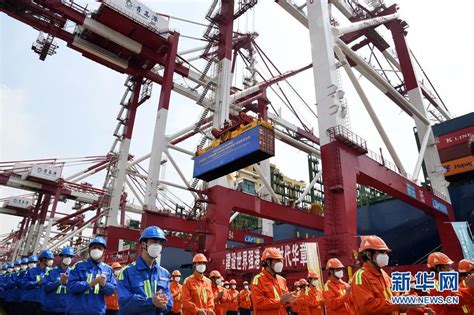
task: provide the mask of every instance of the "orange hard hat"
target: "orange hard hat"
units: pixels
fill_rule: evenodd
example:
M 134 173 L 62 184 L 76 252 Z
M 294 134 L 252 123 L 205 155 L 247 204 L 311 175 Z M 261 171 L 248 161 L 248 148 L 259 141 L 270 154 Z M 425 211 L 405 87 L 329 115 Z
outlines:
M 344 268 L 344 266 L 339 259 L 335 258 L 332 258 L 327 261 L 326 269 L 337 269 Z
M 375 235 L 371 235 L 367 236 L 361 236 L 361 243 L 359 248 L 359 252 L 361 252 L 367 250 L 371 250 L 384 251 L 391 252 L 391 251 L 383 240 L 379 237 Z
M 432 252 L 428 257 L 428 259 L 427 264 L 429 268 L 433 268 L 437 266 L 438 265 L 449 265 L 454 263 L 448 256 L 443 253 L 439 252 Z
M 222 278 L 222 277 L 219 271 L 217 270 L 212 270 L 209 275 L 209 278 Z
M 224 283 L 224 285 L 229 285 L 229 281 L 226 280 Z
M 262 260 L 270 259 L 283 260 L 283 257 L 281 253 L 278 249 L 273 247 L 269 247 L 264 250 L 262 256 Z
M 306 285 L 308 285 L 308 282 L 304 279 L 300 279 L 299 282 L 300 287 L 301 286 Z
M 200 253 L 195 255 L 192 262 L 195 263 L 208 263 L 208 261 L 204 254 L 203 254 Z
M 114 262 L 111 266 L 112 269 L 121 269 L 122 267 L 120 263 L 116 262 Z
M 474 269 L 474 262 L 471 261 L 466 259 L 462 259 L 458 264 L 458 272 L 462 273 L 466 273 L 469 272 Z
M 319 279 L 319 277 L 317 273 L 318 272 L 310 271 L 308 274 L 308 278 Z
M 245 281 L 244 280 L 243 285 L 248 285 L 249 284 L 248 281 Z
M 175 270 L 172 272 L 172 276 L 181 276 L 181 274 L 179 270 Z
M 237 284 L 236 280 L 232 279 L 231 281 L 230 279 L 230 284 Z

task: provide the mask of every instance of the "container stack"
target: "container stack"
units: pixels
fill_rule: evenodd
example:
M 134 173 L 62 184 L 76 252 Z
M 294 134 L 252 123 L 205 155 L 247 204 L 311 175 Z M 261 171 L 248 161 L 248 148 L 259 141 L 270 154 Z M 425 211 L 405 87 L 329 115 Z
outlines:
M 473 112 L 433 126 L 433 130 L 436 140 L 439 154 L 442 164 L 446 170 L 445 176 L 448 181 L 455 182 L 469 180 L 474 180 L 474 157 L 473 153 L 474 139 L 474 112 Z

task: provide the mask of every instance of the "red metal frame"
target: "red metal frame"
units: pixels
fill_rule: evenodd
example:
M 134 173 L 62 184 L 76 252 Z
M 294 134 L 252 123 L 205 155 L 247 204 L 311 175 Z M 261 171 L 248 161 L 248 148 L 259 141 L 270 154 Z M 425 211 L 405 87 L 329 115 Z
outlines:
M 289 207 L 262 200 L 254 196 L 218 186 L 209 188 L 207 213 L 203 221 L 192 221 L 156 213 L 145 212 L 142 217 L 142 227 L 154 224 L 168 230 L 203 235 L 205 239 L 202 250 L 211 258 L 211 265 L 218 267 L 226 252 L 226 245 L 229 234 L 229 220 L 233 211 L 319 230 L 324 230 L 325 236 L 321 249 L 323 261 L 336 255 L 346 265 L 354 265 L 353 249 L 357 248 L 356 185 L 358 183 L 376 188 L 420 209 L 435 218 L 444 251 L 453 259 L 461 258 L 461 249 L 452 245 L 458 242 L 449 221 L 454 220 L 452 207 L 447 203 L 358 151 L 339 142 L 335 141 L 321 147 L 324 186 L 325 192 L 325 218 Z M 72 45 L 75 35 L 62 29 L 67 19 L 82 25 L 86 18 L 86 13 L 60 2 L 51 0 L 18 4 L 23 10 L 1 10 L 9 15 L 39 30 L 50 33 L 67 42 L 69 47 L 81 52 L 84 56 L 119 72 L 147 78 L 162 85 L 159 108 L 168 109 L 174 72 L 187 77 L 190 69 L 176 62 L 176 52 L 179 33 L 170 33 L 167 41 L 143 27 L 124 18 L 108 8 L 103 6 L 95 18 L 103 24 L 131 37 L 142 45 L 141 52 L 135 54 L 96 35 L 90 35 L 88 40 L 92 43 L 130 57 L 133 65 L 125 69 Z M 80 185 L 68 183 L 52 183 L 31 179 L 42 184 L 40 189 L 27 188 L 40 194 L 29 224 L 33 225 L 38 219 L 44 224 L 51 196 L 56 196 L 51 214 L 53 217 L 59 196 L 74 199 L 70 192 L 76 189 L 87 189 Z M 217 22 L 222 35 L 217 52 L 219 58 L 232 59 L 232 34 L 234 0 L 222 1 L 221 21 Z M 403 26 L 398 20 L 390 24 L 408 90 L 418 86 L 405 42 Z M 113 251 L 118 248 L 118 239 L 138 240 L 139 231 L 120 227 L 108 227 L 108 250 Z M 369 38 L 358 46 L 372 42 L 379 50 L 384 51 L 387 45 L 373 30 L 369 29 L 342 36 L 347 44 L 364 35 Z M 265 118 L 265 85 L 254 95 L 258 101 L 259 113 Z M 168 245 L 187 249 L 190 241 L 170 236 Z M 149 71 L 155 63 L 163 65 L 166 71 L 163 77 Z M 433 208 L 432 199 L 443 205 L 448 209 L 448 216 Z M 310 133 L 300 130 L 298 134 L 316 143 L 320 140 Z M 415 185 L 417 193 L 416 199 L 408 195 L 406 185 Z M 131 123 L 126 133 L 126 137 L 131 137 L 136 108 L 132 109 Z M 1 173 L 0 184 L 6 184 L 11 174 Z M 104 198 L 103 190 L 89 189 L 89 192 Z M 393 5 L 379 15 L 393 13 L 396 9 Z M 38 15 L 47 16 L 48 19 L 39 19 Z M 49 19 L 57 24 L 44 22 Z M 94 217 L 83 224 L 99 218 Z M 134 30 L 132 35 L 130 27 Z

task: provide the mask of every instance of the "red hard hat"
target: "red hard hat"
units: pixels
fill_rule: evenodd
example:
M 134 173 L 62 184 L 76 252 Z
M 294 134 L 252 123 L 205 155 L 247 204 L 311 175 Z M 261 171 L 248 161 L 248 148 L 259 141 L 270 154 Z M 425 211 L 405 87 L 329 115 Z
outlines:
M 319 279 L 319 277 L 317 273 L 318 272 L 310 271 L 308 274 L 308 278 Z
M 200 253 L 195 255 L 192 262 L 195 263 L 208 263 L 208 261 L 204 254 L 203 254 Z
M 210 274 L 209 273 L 209 278 L 220 278 L 222 277 L 219 271 L 217 270 L 212 270 Z
M 224 281 L 224 285 L 229 285 L 229 281 L 225 280 L 227 281 Z
M 462 273 L 466 273 L 469 272 L 474 269 L 474 262 L 471 261 L 466 259 L 462 259 L 458 264 L 458 272 Z
M 281 253 L 278 249 L 273 247 L 269 247 L 264 250 L 262 256 L 262 260 L 270 259 L 283 260 L 283 257 Z
M 121 269 L 122 267 L 120 263 L 116 262 L 114 262 L 111 267 L 113 269 Z
M 181 274 L 179 270 L 175 270 L 172 272 L 172 276 L 181 276 Z
M 237 284 L 236 280 L 232 279 L 231 281 L 230 279 L 230 284 Z
M 359 252 L 361 252 L 367 250 L 371 250 L 384 251 L 391 252 L 391 251 L 383 240 L 379 237 L 375 235 L 371 235 L 367 236 L 361 236 L 361 243 L 359 248 Z
M 332 258 L 327 261 L 326 269 L 337 269 L 344 268 L 344 266 L 339 259 L 335 258 Z
M 243 285 L 248 285 L 249 284 L 248 281 L 245 281 L 244 280 Z
M 443 253 L 439 252 L 432 252 L 428 257 L 428 259 L 427 264 L 429 268 L 433 268 L 437 266 L 438 265 L 449 265 L 454 263 L 448 256 Z

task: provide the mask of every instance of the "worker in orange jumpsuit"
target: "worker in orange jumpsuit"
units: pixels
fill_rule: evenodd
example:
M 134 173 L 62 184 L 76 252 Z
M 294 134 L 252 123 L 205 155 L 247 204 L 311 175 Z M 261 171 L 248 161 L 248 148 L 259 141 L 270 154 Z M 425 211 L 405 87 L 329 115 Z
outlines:
M 351 289 L 349 284 L 343 281 L 342 279 L 344 275 L 344 266 L 338 258 L 332 258 L 327 261 L 326 270 L 328 274 L 328 279 L 324 286 L 323 295 L 326 305 L 326 315 L 349 315 L 354 313 L 351 303 L 350 298 Z
M 308 276 L 308 280 L 309 288 L 308 286 L 309 304 L 309 313 L 313 315 L 324 315 L 324 309 L 325 301 L 322 293 L 319 288 L 319 275 L 315 272 L 309 272 Z
M 113 294 L 109 296 L 104 296 L 106 307 L 106 315 L 111 315 L 118 314 L 119 307 L 117 290 L 115 290 Z M 117 262 L 114 262 L 111 266 L 112 269 L 114 273 L 114 278 L 118 279 L 120 272 L 122 268 L 121 264 Z
M 474 275 L 474 262 L 471 261 L 467 259 L 463 259 L 458 263 L 459 281 L 460 281 L 459 288 L 467 288 L 466 279 L 469 275 Z M 469 311 L 470 309 L 473 313 L 474 311 L 474 301 L 468 305 Z
M 300 288 L 297 299 L 297 305 L 298 314 L 301 315 L 313 315 L 320 314 L 324 315 L 324 311 L 322 308 L 322 313 L 316 312 L 318 313 L 312 313 L 310 309 L 310 305 L 313 301 L 312 302 L 313 297 L 309 294 L 310 288 L 309 290 L 309 285 L 306 279 L 300 279 L 299 282 L 299 286 Z
M 251 297 L 255 315 L 286 315 L 286 309 L 295 298 L 288 290 L 285 279 L 279 275 L 283 269 L 283 257 L 279 250 L 275 248 L 266 248 L 261 255 L 263 270 L 253 278 L 251 289 Z
M 171 310 L 168 314 L 173 315 L 178 315 L 182 313 L 182 286 L 180 283 L 181 278 L 181 274 L 179 270 L 174 270 L 172 273 L 171 281 L 170 286 L 171 292 L 173 299 L 173 306 Z
M 295 297 L 295 298 L 290 304 L 290 306 L 291 314 L 296 315 L 298 315 L 299 311 L 299 305 L 300 285 L 300 281 L 298 280 L 296 281 L 295 281 L 293 285 L 293 289 L 291 292 Z
M 467 286 L 465 280 L 469 275 L 473 275 L 474 273 L 474 262 L 471 261 L 467 259 L 462 259 L 458 264 L 458 269 L 460 285 L 460 288 L 466 288 Z
M 239 304 L 239 292 L 237 289 L 237 284 L 236 280 L 232 279 L 231 281 L 230 279 L 230 289 L 227 290 L 227 309 L 226 314 L 229 315 L 236 315 L 238 314 Z
M 239 314 L 242 315 L 250 315 L 251 309 L 252 308 L 251 301 L 249 286 L 249 282 L 245 281 L 243 283 L 243 288 L 240 292 L 239 297 Z
M 439 252 L 433 252 L 428 257 L 427 263 L 429 270 L 435 273 L 435 289 L 429 290 L 429 295 L 434 296 L 441 296 L 445 297 L 450 296 L 455 296 L 459 298 L 459 304 L 434 304 L 429 307 L 434 310 L 436 315 L 458 315 L 473 314 L 474 310 L 470 309 L 470 305 L 474 300 L 474 274 L 465 278 L 466 287 L 461 288 L 457 291 L 446 290 L 440 291 L 439 282 L 439 272 L 449 272 L 453 271 L 453 262 L 446 254 Z
M 228 292 L 230 288 L 230 283 L 222 277 L 223 289 L 222 307 L 225 309 L 225 313 L 224 314 L 227 312 L 229 300 L 228 299 Z
M 418 308 L 421 306 L 415 305 L 397 305 L 392 303 L 391 298 L 393 295 L 391 289 L 392 285 L 390 277 L 382 268 L 388 265 L 389 260 L 388 253 L 391 251 L 382 239 L 375 235 L 361 236 L 361 243 L 359 249 L 360 255 L 363 261 L 363 266 L 354 275 L 351 280 L 351 292 L 355 313 L 363 315 L 390 315 L 399 311 L 404 312 L 410 309 Z
M 182 287 L 183 315 L 215 315 L 214 308 L 214 297 L 212 287 L 211 280 L 204 276 L 204 272 L 206 271 L 208 260 L 203 254 L 196 254 L 193 259 L 194 270 L 193 274 L 186 279 Z
M 225 301 L 223 285 L 222 277 L 219 271 L 215 270 L 213 270 L 209 275 L 209 277 L 212 283 L 212 288 L 214 296 L 214 302 L 215 308 L 214 308 L 216 315 L 224 315 L 226 314 L 226 310 L 223 304 Z

